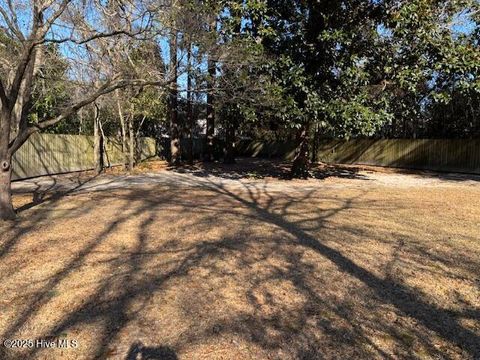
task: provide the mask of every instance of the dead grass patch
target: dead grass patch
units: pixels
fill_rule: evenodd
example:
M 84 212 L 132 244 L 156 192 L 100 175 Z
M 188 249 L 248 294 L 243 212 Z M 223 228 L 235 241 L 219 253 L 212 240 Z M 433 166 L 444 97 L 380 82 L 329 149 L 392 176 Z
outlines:
M 21 213 L 21 221 L 1 227 L 0 254 L 0 307 L 0 337 L 19 339 L 61 337 L 78 340 L 78 349 L 45 349 L 1 350 L 0 358 L 71 359 L 111 358 L 116 359 L 236 359 L 361 358 L 366 359 L 423 358 L 477 359 L 480 355 L 480 242 L 478 233 L 480 217 L 480 192 L 478 187 L 402 188 L 379 186 L 347 186 L 358 180 L 342 179 L 348 185 L 336 188 L 317 181 L 315 187 L 302 188 L 299 183 L 285 191 L 272 191 L 260 186 L 254 190 L 221 187 L 206 189 L 156 185 L 54 197 Z M 16 197 L 16 206 L 22 206 L 25 199 Z

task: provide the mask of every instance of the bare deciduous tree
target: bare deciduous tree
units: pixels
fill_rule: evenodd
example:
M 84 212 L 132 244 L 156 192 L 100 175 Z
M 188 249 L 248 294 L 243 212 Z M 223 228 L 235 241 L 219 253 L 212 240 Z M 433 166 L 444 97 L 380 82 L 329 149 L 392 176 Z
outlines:
M 166 86 L 174 80 L 164 73 L 145 71 L 135 71 L 134 63 L 128 58 L 128 53 L 137 43 L 155 38 L 162 30 L 154 20 L 159 13 L 170 11 L 168 7 L 158 6 L 158 2 L 142 0 L 116 2 L 61 0 L 27 0 L 23 1 L 5 1 L 0 4 L 0 75 L 0 219 L 13 219 L 15 215 L 11 200 L 11 192 L 12 156 L 28 138 L 33 133 L 54 125 L 76 113 L 81 108 L 92 103 L 101 96 L 127 86 Z M 57 44 L 69 64 L 69 82 L 82 90 L 51 117 L 34 122 L 29 119 L 33 91 L 36 77 L 40 76 L 47 60 L 45 50 L 48 44 Z M 119 55 L 128 60 L 120 67 L 118 59 Z M 128 72 L 123 66 L 130 67 Z

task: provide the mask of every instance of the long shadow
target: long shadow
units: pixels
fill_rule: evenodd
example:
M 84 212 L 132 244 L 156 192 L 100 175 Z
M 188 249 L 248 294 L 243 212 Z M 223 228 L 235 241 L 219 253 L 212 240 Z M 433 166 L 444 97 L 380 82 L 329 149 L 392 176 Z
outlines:
M 300 346 L 293 343 L 300 336 L 309 336 L 302 333 L 311 314 L 317 314 L 319 304 L 352 325 L 353 331 L 339 331 L 326 319 L 319 320 L 315 325 L 333 338 L 339 347 L 355 348 L 359 342 L 367 343 L 383 358 L 393 358 L 371 341 L 354 319 L 356 314 L 352 309 L 336 304 L 312 287 L 308 278 L 316 269 L 303 262 L 299 252 L 285 250 L 284 245 L 299 245 L 298 249 L 310 249 L 334 264 L 340 272 L 360 281 L 369 291 L 365 296 L 372 296 L 382 303 L 390 304 L 404 314 L 412 318 L 444 339 L 461 347 L 475 359 L 480 353 L 478 335 L 460 325 L 455 317 L 464 315 L 441 309 L 425 301 L 417 292 L 389 277 L 383 279 L 359 265 L 336 249 L 310 234 L 309 230 L 326 231 L 325 224 L 328 219 L 359 204 L 367 208 L 371 205 L 361 195 L 347 199 L 338 207 L 295 221 L 289 219 L 292 204 L 305 202 L 316 196 L 312 190 L 299 194 L 283 194 L 286 203 L 276 203 L 276 195 L 270 193 L 265 185 L 245 185 L 240 194 L 211 180 L 209 190 L 216 194 L 208 204 L 182 200 L 175 196 L 185 190 L 172 188 L 156 188 L 152 190 L 136 190 L 125 196 L 126 202 L 98 235 L 86 244 L 29 299 L 26 308 L 2 334 L 4 338 L 13 337 L 21 326 L 38 314 L 49 299 L 48 292 L 84 263 L 87 256 L 96 250 L 120 225 L 131 217 L 144 216 L 136 229 L 136 245 L 129 253 L 109 260 L 111 272 L 101 279 L 97 290 L 78 307 L 49 328 L 44 336 L 58 336 L 76 325 L 89 324 L 97 320 L 102 322 L 104 328 L 98 333 L 91 358 L 104 358 L 110 353 L 113 340 L 128 324 L 144 311 L 146 301 L 151 294 L 164 289 L 168 280 L 190 277 L 190 269 L 207 268 L 212 276 L 231 277 L 232 275 L 216 263 L 228 254 L 235 254 L 238 269 L 247 269 L 259 261 L 264 261 L 276 254 L 286 261 L 286 269 L 271 267 L 271 275 L 255 278 L 244 287 L 251 306 L 255 309 L 253 315 L 235 311 L 225 320 L 217 320 L 213 332 L 207 328 L 202 334 L 186 333 L 182 343 L 205 340 L 221 333 L 238 334 L 268 350 L 274 350 L 286 343 L 292 346 L 297 358 L 321 358 L 322 351 L 314 338 L 308 339 Z M 174 204 L 182 211 L 193 209 L 206 212 L 200 221 L 189 225 L 200 233 L 202 227 L 227 225 L 218 223 L 218 213 L 229 214 L 233 217 L 241 216 L 243 224 L 236 232 L 216 241 L 201 241 L 189 247 L 180 248 L 174 245 L 181 240 L 175 238 L 154 250 L 148 250 L 149 229 L 155 226 L 164 204 Z M 263 314 L 253 292 L 265 282 L 277 279 L 288 280 L 309 300 L 299 314 L 290 314 L 293 323 L 285 323 L 277 317 Z M 290 236 L 275 236 L 269 243 L 270 247 L 261 254 L 254 254 L 257 239 L 241 234 L 252 235 L 250 227 L 254 220 L 269 224 Z M 146 347 L 139 343 L 132 343 L 127 352 L 127 358 L 174 358 L 181 344 L 157 347 Z M 145 273 L 148 258 L 161 256 L 173 252 L 177 255 L 164 272 L 157 270 L 150 274 Z M 372 353 L 359 349 L 354 354 L 367 359 Z M 40 210 L 39 215 L 33 223 L 44 221 L 49 216 Z M 282 333 L 281 339 L 272 338 L 270 333 L 272 329 Z M 39 350 L 33 349 L 25 354 L 25 359 L 34 357 Z M 235 205 L 250 210 L 240 215 L 235 210 Z M 390 333 L 402 341 L 395 328 L 385 328 Z M 84 214 L 94 210 L 95 204 L 90 204 L 83 209 Z M 438 358 L 443 356 L 429 344 L 425 344 Z M 134 301 L 141 302 L 134 311 L 129 310 Z M 105 297 L 112 292 L 116 295 L 112 300 L 105 301 Z M 164 190 L 161 196 L 155 196 L 155 192 Z M 308 213 L 296 213 L 304 218 Z M 472 312 L 469 316 L 476 316 L 478 312 Z M 422 334 L 417 334 L 418 339 L 422 339 Z
M 181 173 L 187 173 L 192 174 L 198 177 L 206 177 L 213 176 L 226 179 L 240 180 L 241 179 L 256 179 L 273 178 L 281 180 L 291 180 L 291 162 L 275 159 L 270 160 L 250 158 L 238 158 L 236 164 L 208 163 L 198 163 L 193 166 L 182 166 L 169 169 Z M 312 177 L 318 179 L 325 179 L 331 177 L 349 179 L 367 180 L 367 178 L 359 173 L 361 169 L 360 167 L 337 165 L 317 164 L 312 166 L 310 172 Z
M 10 324 L 8 328 L 2 334 L 4 338 L 9 338 L 30 318 L 31 318 L 41 310 L 42 306 L 46 304 L 50 299 L 49 292 L 72 272 L 82 264 L 87 255 L 88 255 L 102 242 L 103 238 L 114 230 L 120 223 L 128 218 L 128 215 L 122 214 L 129 208 L 125 207 L 118 212 L 116 217 L 106 228 L 100 235 L 100 237 L 91 241 L 79 251 L 77 255 L 62 268 L 53 275 L 40 289 L 30 296 L 31 298 L 28 302 L 29 305 L 24 312 L 18 315 L 16 320 Z M 34 227 L 34 224 L 45 219 L 46 215 L 38 218 L 26 229 L 22 229 L 22 233 Z M 91 211 L 92 208 L 85 207 L 84 211 L 86 212 Z M 43 213 L 48 213 L 48 211 L 44 211 Z M 59 197 L 55 200 L 58 201 Z
M 68 316 L 48 332 L 45 337 L 58 337 L 64 331 L 74 325 L 97 318 L 103 319 L 106 325 L 103 334 L 99 335 L 97 339 L 98 344 L 93 358 L 103 358 L 108 353 L 111 340 L 132 318 L 125 312 L 129 304 L 134 300 L 162 286 L 165 281 L 173 277 L 186 276 L 188 270 L 194 266 L 212 251 L 211 247 L 200 244 L 192 249 L 181 250 L 183 252 L 191 250 L 192 255 L 186 257 L 171 271 L 154 278 L 147 278 L 139 282 L 134 281 L 135 275 L 141 272 L 142 268 L 141 255 L 146 253 L 144 248 L 146 241 L 145 231 L 149 227 L 156 217 L 156 212 L 162 205 L 174 201 L 169 195 L 163 195 L 160 201 L 151 198 L 151 193 L 147 191 L 141 197 L 141 191 L 131 198 L 127 196 L 128 200 L 124 207 L 119 209 L 112 220 L 98 236 L 83 247 L 74 258 L 49 278 L 47 282 L 40 289 L 30 296 L 26 310 L 19 314 L 16 320 L 1 334 L 5 338 L 12 337 L 26 322 L 40 312 L 42 308 L 50 299 L 49 292 L 76 269 L 82 265 L 87 256 L 93 252 L 104 240 L 108 235 L 113 233 L 119 225 L 130 218 L 147 213 L 149 217 L 139 226 L 138 243 L 137 248 L 130 255 L 126 261 L 122 259 L 113 262 L 112 268 L 116 269 L 122 265 L 127 265 L 129 270 L 125 272 L 115 273 L 104 281 L 94 295 L 86 301 L 84 306 Z M 118 294 L 115 301 L 106 304 L 101 298 L 116 284 L 113 280 L 120 276 L 125 283 L 118 284 L 118 288 L 113 288 Z M 135 201 L 141 205 L 130 214 L 127 210 L 133 206 Z M 33 349 L 27 353 L 26 358 L 33 357 L 39 349 Z M 95 205 L 83 209 L 85 213 L 92 211 Z M 37 218 L 35 222 L 43 220 L 46 216 Z M 153 255 L 160 255 L 163 250 L 161 249 Z
M 300 245 L 311 248 L 337 265 L 340 270 L 354 277 L 369 287 L 380 300 L 393 305 L 405 314 L 414 318 L 427 328 L 435 332 L 444 339 L 454 343 L 469 353 L 474 358 L 480 357 L 480 337 L 470 330 L 463 327 L 452 315 L 450 311 L 442 309 L 426 302 L 413 290 L 402 284 L 391 280 L 389 278 L 383 279 L 360 266 L 337 250 L 324 244 L 291 222 L 287 221 L 284 217 L 275 214 L 262 207 L 250 196 L 251 202 L 245 199 L 224 187 L 213 184 L 217 186 L 218 193 L 228 196 L 253 209 L 261 220 L 275 225 L 293 235 Z
M 133 320 L 132 315 L 126 313 L 129 304 L 134 300 L 145 296 L 153 291 L 160 289 L 165 282 L 173 277 L 187 276 L 188 270 L 198 265 L 201 260 L 212 253 L 215 249 L 202 243 L 192 249 L 185 249 L 180 251 L 188 253 L 186 257 L 181 261 L 169 272 L 153 277 L 145 277 L 140 281 L 135 281 L 135 275 L 141 274 L 142 266 L 141 254 L 145 252 L 146 238 L 145 231 L 152 223 L 156 216 L 155 211 L 162 203 L 148 200 L 133 213 L 120 216 L 98 236 L 97 240 L 90 243 L 68 264 L 59 272 L 52 276 L 50 281 L 45 285 L 32 302 L 31 308 L 16 321 L 3 335 L 7 337 L 14 333 L 19 327 L 40 310 L 47 300 L 47 289 L 51 289 L 84 260 L 86 256 L 90 253 L 123 221 L 132 216 L 138 216 L 144 212 L 149 214 L 139 227 L 137 247 L 126 260 L 120 259 L 112 264 L 112 268 L 116 269 L 122 265 L 127 265 L 129 270 L 123 273 L 115 274 L 103 281 L 99 289 L 91 297 L 87 299 L 82 307 L 66 317 L 48 332 L 46 336 L 57 337 L 75 324 L 90 322 L 94 319 L 102 319 L 105 324 L 104 330 L 97 338 L 97 346 L 92 358 L 97 359 L 103 358 L 115 350 L 109 348 L 111 341 L 125 326 L 129 321 Z M 117 294 L 114 301 L 110 302 L 102 301 L 102 297 L 110 290 L 115 290 Z M 33 349 L 26 354 L 26 358 L 32 357 L 40 349 Z M 120 277 L 121 283 L 115 284 L 114 279 Z M 155 255 L 161 255 L 164 249 L 160 249 Z M 143 307 L 140 307 L 133 315 L 138 314 Z M 161 200 L 168 201 L 168 197 Z M 145 198 L 150 194 L 146 193 Z
M 72 188 L 66 190 L 52 191 L 57 185 L 55 177 L 52 184 L 46 188 L 44 188 L 40 185 L 36 184 L 36 188 L 32 190 L 32 201 L 16 209 L 16 213 L 20 214 L 26 210 L 47 203 L 53 206 L 64 197 L 70 195 L 86 184 L 94 180 L 98 176 L 96 175 L 83 181 L 78 180 L 78 184 Z M 32 217 L 23 219 L 17 219 L 14 223 L 5 225 L 5 228 L 13 232 L 8 239 L 1 239 L 3 243 L 0 248 L 0 259 L 7 255 L 23 236 L 34 229 L 37 223 L 44 221 L 48 217 L 49 211 L 36 212 Z
M 99 174 L 97 174 L 84 179 L 79 176 L 77 178 L 77 185 L 66 190 L 61 189 L 57 190 L 57 179 L 53 176 L 53 182 L 46 187 L 42 187 L 42 185 L 37 183 L 35 184 L 36 188 L 32 190 L 26 193 L 32 193 L 32 201 L 29 203 L 23 205 L 16 209 L 16 212 L 19 213 L 32 208 L 41 204 L 48 200 L 49 201 L 57 201 L 63 197 L 67 196 L 73 193 L 81 188 L 82 186 L 91 182 L 98 178 Z

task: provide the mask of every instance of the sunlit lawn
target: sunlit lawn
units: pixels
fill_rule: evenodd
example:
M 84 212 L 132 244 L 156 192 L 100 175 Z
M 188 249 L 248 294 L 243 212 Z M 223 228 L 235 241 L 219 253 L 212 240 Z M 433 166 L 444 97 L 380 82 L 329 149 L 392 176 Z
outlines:
M 77 359 L 109 358 L 116 359 L 218 359 L 409 358 L 442 358 L 469 359 L 480 358 L 480 186 L 410 187 L 379 186 L 358 177 L 340 182 L 316 180 L 304 183 L 271 180 L 278 185 L 271 187 L 260 180 L 232 187 L 212 182 L 211 188 L 153 184 L 134 188 L 92 192 L 52 198 L 21 213 L 21 221 L 2 228 L 0 246 L 0 338 L 21 339 L 59 337 L 78 341 L 78 348 L 60 349 L 29 348 L 9 350 L 1 348 L 0 358 Z

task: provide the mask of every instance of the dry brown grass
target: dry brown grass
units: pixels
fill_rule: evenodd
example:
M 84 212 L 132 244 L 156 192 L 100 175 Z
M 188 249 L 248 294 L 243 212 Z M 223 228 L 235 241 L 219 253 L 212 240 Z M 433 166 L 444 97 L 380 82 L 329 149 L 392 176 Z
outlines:
M 299 183 L 285 183 L 285 191 L 271 191 L 261 186 L 228 188 L 216 184 L 210 189 L 149 185 L 132 189 L 91 192 L 51 198 L 21 213 L 21 221 L 1 227 L 0 256 L 0 338 L 25 338 L 65 337 L 78 340 L 80 345 L 78 349 L 46 349 L 0 350 L 0 358 L 73 359 L 111 358 L 116 359 L 331 359 L 438 358 L 471 359 L 480 357 L 480 188 L 476 186 L 401 188 L 374 185 L 354 179 L 342 179 L 342 186 L 324 186 L 322 181 L 308 182 L 308 188 Z M 17 197 L 17 205 L 24 205 L 29 199 Z

